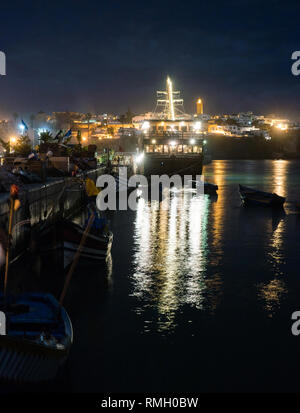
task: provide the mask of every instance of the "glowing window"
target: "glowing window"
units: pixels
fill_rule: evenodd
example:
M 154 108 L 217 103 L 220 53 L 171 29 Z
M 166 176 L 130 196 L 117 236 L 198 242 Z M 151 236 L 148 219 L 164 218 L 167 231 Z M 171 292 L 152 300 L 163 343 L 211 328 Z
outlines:
M 193 147 L 190 145 L 183 145 L 183 152 L 186 153 L 192 153 L 193 151 Z
M 154 152 L 158 153 L 162 153 L 163 151 L 163 145 L 155 145 L 154 148 Z
M 153 145 L 146 145 L 146 152 L 149 152 L 147 153 L 152 152 L 153 152 Z

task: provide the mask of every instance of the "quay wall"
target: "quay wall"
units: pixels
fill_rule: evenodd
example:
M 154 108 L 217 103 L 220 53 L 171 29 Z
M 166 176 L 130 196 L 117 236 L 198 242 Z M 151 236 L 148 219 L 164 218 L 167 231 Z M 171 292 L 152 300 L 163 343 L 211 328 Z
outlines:
M 14 230 L 12 236 L 11 261 L 15 260 L 20 254 L 24 252 L 29 245 L 31 237 L 33 231 L 38 230 L 39 226 L 44 223 L 47 217 L 54 219 L 57 214 L 63 212 L 68 215 L 80 210 L 84 204 L 85 195 L 83 187 L 74 182 L 74 178 L 65 177 L 63 178 L 48 178 L 47 182 L 42 184 L 33 184 L 25 185 L 20 190 L 19 198 L 21 203 L 20 208 L 14 212 L 13 223 Z M 0 242 L 4 244 L 7 240 L 9 215 L 9 193 L 2 193 L 0 196 Z M 90 170 L 85 174 L 95 181 L 99 175 L 103 174 L 104 168 Z M 67 189 L 63 191 L 65 185 Z M 47 224 L 51 222 L 49 218 Z M 21 221 L 25 224 L 20 225 Z

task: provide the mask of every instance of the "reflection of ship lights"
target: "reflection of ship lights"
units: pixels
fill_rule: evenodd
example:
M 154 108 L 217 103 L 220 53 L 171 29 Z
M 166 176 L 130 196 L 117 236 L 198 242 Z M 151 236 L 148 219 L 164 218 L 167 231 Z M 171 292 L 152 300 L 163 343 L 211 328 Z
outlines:
M 137 164 L 141 163 L 144 157 L 144 153 L 140 153 L 142 154 L 137 155 L 135 159 L 135 160 Z

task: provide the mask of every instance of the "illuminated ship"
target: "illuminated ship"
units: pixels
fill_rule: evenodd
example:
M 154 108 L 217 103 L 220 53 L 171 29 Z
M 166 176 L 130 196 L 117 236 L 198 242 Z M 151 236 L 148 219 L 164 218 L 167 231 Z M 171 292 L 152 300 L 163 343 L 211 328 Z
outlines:
M 191 175 L 193 176 L 202 174 L 202 160 L 203 140 L 201 130 L 201 122 L 194 120 L 192 116 L 185 114 L 183 108 L 183 99 L 180 99 L 180 91 L 174 91 L 171 79 L 168 76 L 166 84 L 166 91 L 157 91 L 157 105 L 154 115 L 149 119 L 144 121 L 142 128 L 143 133 L 139 145 L 139 154 L 137 157 L 139 172 L 147 176 L 155 174 L 160 175 L 164 174 L 171 175 L 175 174 L 184 175 Z M 160 112 L 156 111 L 160 108 Z

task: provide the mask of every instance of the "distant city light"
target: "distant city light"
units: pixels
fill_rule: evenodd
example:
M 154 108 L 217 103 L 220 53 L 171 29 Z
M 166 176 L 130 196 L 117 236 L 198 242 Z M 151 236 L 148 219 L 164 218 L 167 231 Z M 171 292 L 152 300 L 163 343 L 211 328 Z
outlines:
M 150 127 L 150 123 L 147 121 L 145 121 L 142 125 L 142 130 L 147 131 Z
M 151 143 L 154 144 L 156 143 L 156 140 L 154 139 L 152 139 Z
M 194 145 L 196 141 L 194 140 L 196 139 L 191 139 L 190 142 L 190 144 Z
M 45 128 L 39 128 L 38 130 L 38 134 L 40 137 L 41 133 L 45 133 L 49 131 Z M 24 127 L 22 124 L 23 128 L 24 128 Z
M 86 141 L 88 139 L 86 137 L 82 137 L 82 141 Z
M 201 122 L 197 121 L 199 122 L 195 122 L 194 126 L 194 130 L 197 131 L 199 131 L 201 128 Z
M 277 128 L 281 130 L 287 130 L 288 129 L 286 124 L 279 123 L 276 125 L 276 129 Z
M 171 146 L 175 146 L 176 144 L 176 142 L 175 141 L 171 141 L 170 144 Z
M 10 143 L 12 144 L 16 143 L 17 139 L 15 137 L 11 137 L 10 139 Z
M 19 129 L 23 132 L 25 128 L 25 126 L 23 124 L 19 124 Z

